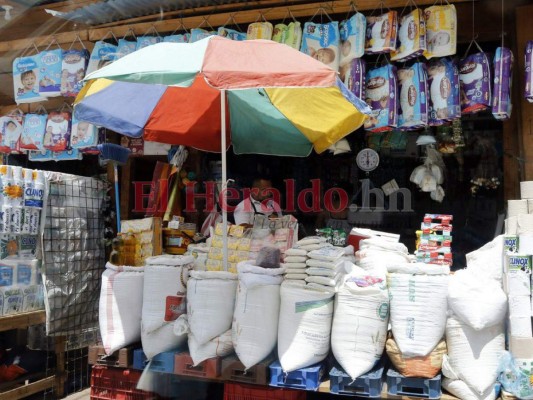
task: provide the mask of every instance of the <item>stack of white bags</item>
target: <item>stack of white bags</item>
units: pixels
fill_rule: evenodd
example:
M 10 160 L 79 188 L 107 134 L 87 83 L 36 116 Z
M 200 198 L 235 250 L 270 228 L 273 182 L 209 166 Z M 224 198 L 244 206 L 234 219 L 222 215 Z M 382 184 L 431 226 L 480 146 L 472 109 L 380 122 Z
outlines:
M 335 290 L 339 284 L 341 278 L 345 270 L 343 257 L 345 253 L 345 249 L 338 247 L 324 247 L 310 252 L 309 251 L 308 256 L 306 272 L 308 276 L 305 279 L 308 287 L 323 290 Z
M 284 261 L 281 266 L 285 269 L 285 279 L 298 282 L 298 284 L 305 285 L 307 276 L 306 271 L 306 262 L 308 258 L 308 252 L 327 247 L 331 247 L 331 245 L 326 242 L 326 238 L 317 236 L 312 236 L 299 240 L 292 249 L 288 249 L 285 253 Z
M 400 264 L 410 263 L 412 259 L 409 255 L 407 247 L 401 243 L 392 241 L 377 237 L 361 240 L 359 244 L 359 250 L 355 253 L 356 264 L 365 270 L 379 276 L 386 276 L 389 267 Z

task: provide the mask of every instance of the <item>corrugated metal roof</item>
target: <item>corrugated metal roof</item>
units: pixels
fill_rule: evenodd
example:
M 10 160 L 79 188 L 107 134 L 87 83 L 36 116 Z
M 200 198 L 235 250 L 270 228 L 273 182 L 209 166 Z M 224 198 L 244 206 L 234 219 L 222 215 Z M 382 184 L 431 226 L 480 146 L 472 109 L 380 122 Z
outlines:
M 75 22 L 79 22 L 91 25 L 96 25 L 108 23 L 141 16 L 154 15 L 161 13 L 202 7 L 236 3 L 241 3 L 246 4 L 248 0 L 143 0 L 108 0 L 86 6 L 67 13 L 61 13 L 58 17 Z

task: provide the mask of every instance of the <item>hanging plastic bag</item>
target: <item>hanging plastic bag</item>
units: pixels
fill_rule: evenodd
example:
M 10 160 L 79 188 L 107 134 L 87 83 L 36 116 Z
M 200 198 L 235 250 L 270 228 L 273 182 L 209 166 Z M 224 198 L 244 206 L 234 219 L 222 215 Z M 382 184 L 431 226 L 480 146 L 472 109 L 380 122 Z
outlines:
M 504 390 L 512 394 L 520 399 L 529 400 L 533 399 L 533 370 L 532 366 L 533 360 L 524 360 L 514 359 L 509 352 L 505 351 L 500 360 L 500 370 L 501 372 L 499 380 L 502 385 Z
M 369 70 L 366 77 L 366 102 L 372 109 L 372 113 L 369 119 L 366 120 L 364 125 L 365 129 L 374 132 L 388 131 L 397 126 L 398 118 L 397 107 L 398 103 L 397 98 L 397 88 L 396 67 L 392 65 L 388 64 L 387 65 Z
M 335 70 L 338 71 L 339 67 L 339 50 L 340 38 L 338 22 L 332 21 L 333 22 L 322 24 L 318 24 L 311 22 L 306 22 L 304 25 L 301 50 L 303 53 L 307 54 Z
M 48 48 L 44 51 L 40 52 L 38 56 L 39 62 L 39 95 L 46 97 L 55 97 L 61 95 L 61 76 L 63 55 L 63 51 L 61 48 L 50 50 Z
M 39 64 L 39 54 L 16 57 L 13 62 L 13 73 L 14 95 L 15 102 L 18 104 L 44 101 L 46 98 L 41 96 L 39 93 L 38 83 L 40 79 Z M 33 46 L 38 54 L 38 49 L 33 44 Z
M 497 47 L 494 59 L 494 83 L 492 103 L 492 113 L 495 118 L 499 120 L 506 120 L 510 118 L 512 108 L 511 97 L 512 75 L 512 70 L 514 59 L 512 52 L 510 49 L 503 47 Z
M 422 11 L 417 8 L 400 18 L 397 42 L 397 48 L 391 52 L 391 61 L 405 61 L 422 55 L 426 49 L 426 31 L 425 18 Z
M 426 126 L 428 121 L 427 92 L 427 79 L 426 68 L 423 63 L 415 63 L 409 67 L 400 69 L 398 71 L 399 108 L 398 123 L 401 130 L 415 130 Z
M 450 60 L 443 58 L 434 60 L 429 63 L 428 72 L 429 104 L 429 125 L 434 126 L 442 125 L 446 122 L 460 117 L 461 113 L 459 97 L 460 88 L 459 73 L 456 65 Z
M 90 55 L 86 73 L 87 74 L 91 73 L 116 60 L 118 50 L 118 46 L 103 41 L 110 35 L 117 41 L 113 33 L 111 31 L 101 40 L 96 42 Z
M 390 52 L 396 49 L 396 41 L 398 22 L 397 11 L 390 11 L 379 16 L 367 16 L 366 31 L 365 53 L 369 54 L 386 53 Z
M 461 109 L 463 114 L 475 113 L 486 109 L 491 106 L 491 74 L 489 60 L 486 53 L 480 52 L 468 56 L 461 60 L 459 67 L 459 72 L 461 100 Z
M 69 143 L 71 131 L 71 112 L 61 110 L 59 111 L 54 111 L 49 113 L 43 143 L 45 149 L 55 152 L 59 152 L 65 150 Z
M 87 122 L 83 121 L 78 121 L 73 115 L 72 120 L 72 124 L 70 146 L 74 149 L 80 149 L 97 146 L 98 141 L 98 132 L 96 126 Z
M 88 51 L 85 47 L 82 49 L 72 49 L 72 45 L 71 48 L 63 52 L 62 70 L 61 77 L 61 95 L 67 97 L 74 97 L 78 94 L 82 87 L 90 55 Z M 84 46 L 81 40 L 80 43 Z
M 341 68 L 345 65 L 350 63 L 354 58 L 360 58 L 364 55 L 365 49 L 366 17 L 357 11 L 353 16 L 341 22 L 339 26 L 340 34 L 340 64 Z
M 25 116 L 22 130 L 20 148 L 26 150 L 39 150 L 43 149 L 43 141 L 46 128 L 47 119 L 48 115 L 43 107 L 40 108 L 41 113 L 30 113 Z
M 424 11 L 426 22 L 427 48 L 423 55 L 428 59 L 435 57 L 442 57 L 454 55 L 456 53 L 457 33 L 457 19 L 455 6 L 451 4 L 427 7 Z
M 7 153 L 7 154 L 20 151 L 20 137 L 22 132 L 23 120 L 23 112 L 17 109 L 6 116 L 0 117 L 0 153 Z

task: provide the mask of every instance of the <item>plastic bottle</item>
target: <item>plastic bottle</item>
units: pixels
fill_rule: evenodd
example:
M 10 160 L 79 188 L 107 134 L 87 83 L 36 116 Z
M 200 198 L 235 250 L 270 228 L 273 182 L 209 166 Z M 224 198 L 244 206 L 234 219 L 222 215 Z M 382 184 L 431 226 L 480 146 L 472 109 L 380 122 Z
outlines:
M 112 244 L 112 249 L 109 260 L 110 263 L 117 266 L 121 266 L 124 265 L 123 255 L 123 251 L 122 246 L 123 248 L 123 242 L 122 235 L 119 233 L 116 238 L 113 239 Z
M 137 239 L 134 233 L 128 231 L 123 237 L 123 260 L 126 266 L 135 266 L 139 265 L 140 261 L 140 253 Z

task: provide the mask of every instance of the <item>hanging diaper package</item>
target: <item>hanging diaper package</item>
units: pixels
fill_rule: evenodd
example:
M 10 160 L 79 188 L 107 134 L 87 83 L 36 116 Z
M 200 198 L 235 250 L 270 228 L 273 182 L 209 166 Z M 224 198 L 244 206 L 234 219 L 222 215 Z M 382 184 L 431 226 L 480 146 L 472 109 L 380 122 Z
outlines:
M 273 33 L 273 25 L 269 22 L 265 21 L 263 22 L 256 22 L 252 23 L 248 26 L 247 33 L 247 40 L 256 39 L 260 39 L 271 40 Z
M 110 44 L 103 41 L 97 41 L 90 55 L 86 74 L 91 73 L 114 61 L 117 57 L 118 49 L 116 45 Z
M 193 43 L 202 39 L 207 38 L 207 37 L 216 35 L 217 33 L 213 31 L 209 31 L 199 28 L 195 28 L 191 30 L 191 33 L 189 41 L 191 43 Z
M 84 121 L 78 121 L 73 115 L 72 120 L 72 125 L 70 143 L 70 147 L 74 149 L 80 149 L 97 146 L 98 142 L 98 131 L 95 125 L 89 123 Z
M 428 59 L 435 57 L 442 57 L 454 55 L 456 53 L 457 35 L 457 19 L 455 6 L 451 4 L 444 5 L 432 6 L 424 10 L 426 22 L 427 49 L 423 55 Z
M 20 148 L 26 150 L 38 150 L 43 149 L 43 141 L 46 128 L 47 119 L 48 115 L 45 113 L 41 114 L 31 113 L 25 116 L 22 130 Z
M 46 126 L 43 142 L 44 148 L 55 152 L 59 152 L 65 150 L 69 144 L 71 129 L 71 113 L 63 111 L 55 111 L 49 113 Z
M 23 127 L 23 115 L 18 113 L 13 113 L 6 116 L 0 117 L 0 153 L 7 153 L 7 154 L 20 151 L 20 139 Z
M 390 11 L 379 16 L 368 16 L 366 24 L 366 32 L 365 53 L 369 54 L 386 53 L 390 52 L 396 49 L 396 43 L 398 22 L 397 11 Z
M 510 118 L 512 108 L 511 97 L 512 75 L 512 70 L 514 59 L 512 52 L 510 49 L 503 47 L 497 47 L 494 59 L 494 82 L 492 102 L 492 113 L 495 118 L 499 120 L 506 120 Z
M 486 109 L 491 106 L 491 76 L 489 60 L 486 53 L 482 52 L 470 55 L 460 61 L 459 68 L 461 110 L 463 114 L 470 113 L 475 113 Z
M 34 162 L 40 162 L 51 161 L 52 159 L 52 151 L 44 149 L 45 150 L 35 151 L 29 151 L 28 154 L 28 160 Z
M 459 96 L 460 89 L 459 76 L 457 66 L 449 59 L 443 58 L 433 60 L 429 63 L 428 70 L 429 106 L 429 125 L 433 126 L 437 126 L 461 117 L 461 110 Z
M 302 30 L 300 22 L 294 21 L 287 25 L 282 23 L 278 24 L 274 26 L 272 40 L 276 42 L 285 44 L 295 49 L 299 50 L 301 45 L 302 37 Z
M 223 27 L 219 27 L 217 32 L 219 37 L 220 36 L 225 37 L 232 40 L 237 41 L 241 41 L 246 40 L 246 33 L 245 33 L 235 30 Z
M 533 102 L 533 70 L 532 72 L 533 64 L 533 41 L 528 41 L 526 45 L 525 54 L 525 94 L 524 92 L 525 97 L 528 102 Z
M 340 67 L 340 78 L 342 81 L 355 96 L 360 99 L 365 99 L 365 94 L 366 64 L 364 60 L 359 58 L 355 58 L 349 63 L 345 65 Z
M 366 17 L 362 14 L 358 12 L 348 19 L 341 22 L 339 26 L 340 34 L 340 66 L 348 64 L 355 58 L 360 58 L 364 55 L 365 49 L 366 19 Z
M 188 33 L 184 33 L 186 34 L 176 34 L 168 35 L 163 37 L 163 42 L 178 43 L 189 43 L 190 39 L 190 34 Z
M 421 63 L 416 63 L 409 67 L 399 69 L 397 74 L 398 78 L 399 102 L 399 107 L 398 124 L 401 130 L 415 130 L 427 126 L 428 118 L 427 95 L 427 77 L 425 64 Z
M 20 57 L 14 59 L 13 64 L 14 99 L 17 104 L 37 102 L 46 100 L 47 99 L 39 94 L 39 90 L 38 83 L 40 79 L 39 65 L 40 63 L 38 54 L 35 55 Z
M 83 157 L 81 152 L 77 149 L 68 149 L 70 150 L 66 150 L 58 152 L 52 152 L 52 160 L 57 162 L 58 161 L 64 161 L 81 160 Z
M 416 9 L 401 18 L 400 19 L 397 42 L 397 48 L 391 52 L 391 60 L 396 61 L 405 61 L 422 55 L 426 49 L 426 29 L 425 18 L 421 9 Z
M 301 50 L 303 53 L 307 54 L 335 70 L 338 71 L 339 67 L 339 50 L 340 38 L 338 22 L 332 22 L 324 24 L 318 24 L 311 22 L 306 22 L 304 25 Z
M 162 41 L 161 37 L 156 35 L 157 36 L 144 36 L 137 38 L 136 49 L 136 51 L 154 44 L 156 44 Z
M 82 88 L 88 61 L 89 57 L 89 53 L 86 49 L 78 50 L 73 49 L 71 50 L 67 50 L 63 52 L 63 57 L 61 79 L 61 95 L 67 97 L 75 97 Z
M 366 76 L 366 102 L 371 107 L 372 111 L 370 118 L 365 121 L 364 126 L 365 129 L 372 132 L 379 132 L 388 131 L 397 126 L 398 119 L 397 106 L 398 108 L 397 93 L 397 88 L 396 67 L 392 65 L 388 64 L 387 65 L 369 70 Z
M 136 51 L 137 43 L 137 39 L 135 38 L 132 40 L 127 40 L 124 38 L 118 40 L 118 43 L 116 59 L 119 59 L 127 55 Z
M 46 97 L 53 97 L 61 95 L 61 77 L 63 53 L 62 49 L 56 49 L 52 50 L 47 50 L 40 52 L 38 56 L 39 62 L 39 95 Z

